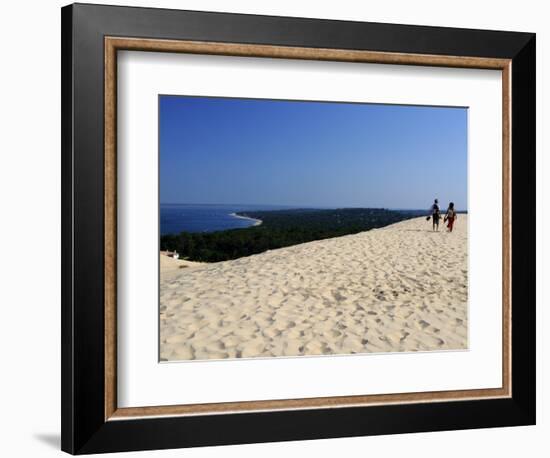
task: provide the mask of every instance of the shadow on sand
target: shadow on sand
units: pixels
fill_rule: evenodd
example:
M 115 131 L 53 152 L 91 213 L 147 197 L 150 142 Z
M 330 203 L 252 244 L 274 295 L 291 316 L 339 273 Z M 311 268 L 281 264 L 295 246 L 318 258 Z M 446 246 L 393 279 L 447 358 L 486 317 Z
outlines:
M 421 232 L 438 233 L 443 232 L 442 230 L 438 231 L 434 231 L 431 229 L 402 229 L 402 231 L 409 232 Z

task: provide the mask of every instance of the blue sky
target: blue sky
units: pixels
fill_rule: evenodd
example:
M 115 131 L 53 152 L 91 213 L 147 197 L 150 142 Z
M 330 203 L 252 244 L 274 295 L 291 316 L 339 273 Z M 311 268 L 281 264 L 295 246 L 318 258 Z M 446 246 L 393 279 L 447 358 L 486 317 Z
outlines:
M 174 96 L 159 96 L 160 132 L 160 203 L 247 204 L 292 205 L 314 207 L 349 207 L 428 208 L 436 196 L 444 207 L 451 199 L 459 209 L 467 209 L 467 109 L 462 108 L 241 99 Z

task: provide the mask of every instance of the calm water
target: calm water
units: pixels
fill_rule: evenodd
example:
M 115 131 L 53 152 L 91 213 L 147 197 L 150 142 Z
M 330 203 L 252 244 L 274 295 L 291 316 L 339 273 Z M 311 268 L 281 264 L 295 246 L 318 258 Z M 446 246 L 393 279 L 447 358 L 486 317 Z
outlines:
M 284 206 L 254 205 L 213 205 L 191 204 L 160 204 L 160 229 L 161 235 L 182 232 L 211 232 L 224 230 L 249 227 L 255 224 L 254 220 L 243 219 L 232 216 L 231 213 L 245 211 L 286 209 L 292 207 Z
M 224 230 L 250 227 L 257 221 L 240 218 L 230 215 L 233 213 L 246 211 L 265 210 L 276 210 L 296 208 L 304 208 L 302 207 L 266 205 L 247 205 L 243 204 L 223 205 L 216 204 L 211 205 L 197 204 L 160 204 L 160 229 L 161 235 L 170 234 L 176 234 L 183 231 L 190 232 L 211 232 Z M 428 210 L 397 210 L 404 212 L 410 212 L 412 216 L 428 214 Z

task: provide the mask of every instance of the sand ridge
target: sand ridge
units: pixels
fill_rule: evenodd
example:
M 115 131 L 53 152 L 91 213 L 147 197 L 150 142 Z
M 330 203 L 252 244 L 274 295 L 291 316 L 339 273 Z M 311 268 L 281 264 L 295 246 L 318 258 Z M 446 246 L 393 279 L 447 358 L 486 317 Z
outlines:
M 432 232 L 430 223 L 424 218 L 416 218 L 362 233 L 301 244 L 230 261 L 168 269 L 161 269 L 160 294 L 160 360 L 216 359 L 285 356 L 467 349 L 467 296 L 468 292 L 467 215 L 460 214 L 452 233 L 447 233 L 442 223 L 439 232 Z

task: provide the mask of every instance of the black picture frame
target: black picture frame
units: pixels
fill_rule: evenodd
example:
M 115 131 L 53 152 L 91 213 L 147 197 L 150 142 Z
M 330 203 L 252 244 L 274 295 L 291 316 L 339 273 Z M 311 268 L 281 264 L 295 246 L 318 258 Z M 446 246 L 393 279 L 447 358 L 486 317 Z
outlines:
M 521 224 L 525 214 L 535 214 L 535 34 L 526 33 L 278 17 L 80 4 L 62 7 L 62 374 L 62 450 L 77 454 L 341 437 L 525 425 L 535 424 L 535 338 L 535 224 Z M 106 421 L 104 407 L 105 391 L 104 252 L 104 41 L 105 36 L 147 38 L 405 53 L 511 59 L 512 176 L 511 205 L 522 210 L 512 213 L 512 349 L 511 353 L 512 393 L 511 398 L 438 402 L 212 415 L 180 416 Z

